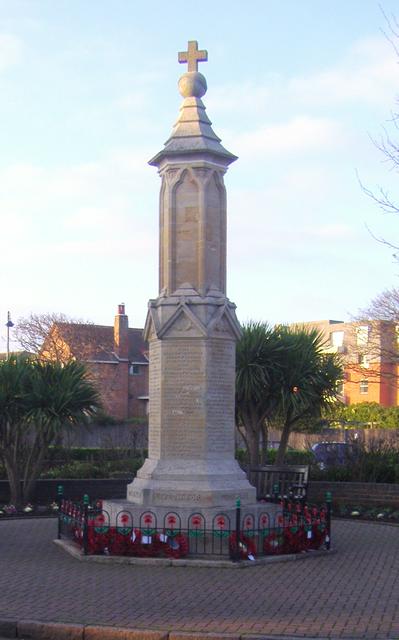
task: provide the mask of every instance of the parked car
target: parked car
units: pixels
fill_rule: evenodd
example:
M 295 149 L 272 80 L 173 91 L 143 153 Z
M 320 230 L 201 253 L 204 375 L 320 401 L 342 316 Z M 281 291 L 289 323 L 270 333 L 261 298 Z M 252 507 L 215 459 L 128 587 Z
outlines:
M 358 445 L 356 443 L 334 442 L 321 442 L 314 444 L 311 448 L 317 464 L 321 470 L 337 466 L 341 466 L 357 460 L 359 453 Z

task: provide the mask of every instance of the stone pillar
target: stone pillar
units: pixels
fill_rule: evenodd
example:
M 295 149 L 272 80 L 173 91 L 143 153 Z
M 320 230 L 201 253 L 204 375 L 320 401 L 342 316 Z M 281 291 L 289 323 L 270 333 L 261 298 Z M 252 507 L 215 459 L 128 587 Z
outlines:
M 205 77 L 195 70 L 183 75 L 179 82 L 179 89 L 184 99 L 178 120 L 164 149 L 149 162 L 157 167 L 161 176 L 160 213 L 159 297 L 150 301 L 145 330 L 150 349 L 149 418 L 149 456 L 128 489 L 127 499 L 138 506 L 201 509 L 233 507 L 238 495 L 244 505 L 255 503 L 255 490 L 249 483 L 234 457 L 235 342 L 240 337 L 240 329 L 235 313 L 235 305 L 226 298 L 226 197 L 223 176 L 228 166 L 236 157 L 223 148 L 212 129 L 201 98 L 206 92 Z

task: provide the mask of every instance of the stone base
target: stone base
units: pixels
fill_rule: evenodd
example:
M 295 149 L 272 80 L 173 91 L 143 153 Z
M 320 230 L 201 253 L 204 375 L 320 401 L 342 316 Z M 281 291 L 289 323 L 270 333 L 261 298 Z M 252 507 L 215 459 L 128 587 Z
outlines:
M 218 521 L 220 516 L 225 519 L 224 528 L 234 530 L 236 526 L 236 509 L 234 503 L 229 507 L 222 508 L 218 507 L 204 507 L 200 508 L 188 507 L 159 506 L 145 507 L 141 505 L 135 505 L 127 500 L 108 500 L 103 502 L 103 513 L 106 519 L 106 524 L 113 526 L 122 524 L 121 517 L 125 514 L 129 514 L 128 526 L 140 528 L 152 527 L 157 529 L 170 528 L 169 516 L 175 516 L 174 528 L 179 528 L 186 530 L 193 527 L 192 516 L 199 516 L 201 520 L 201 528 L 209 530 L 219 527 Z M 241 528 L 262 528 L 260 524 L 260 518 L 266 514 L 269 520 L 268 526 L 274 527 L 276 514 L 281 512 L 281 505 L 269 503 L 255 503 L 243 505 L 240 512 Z M 250 527 L 244 522 L 251 517 L 252 522 Z M 151 524 L 148 519 L 151 514 Z
M 179 531 L 189 540 L 189 557 L 196 557 L 229 558 L 230 552 L 231 536 L 239 525 L 240 530 L 256 532 L 256 530 L 273 528 L 277 527 L 277 519 L 281 512 L 281 506 L 276 504 L 248 502 L 241 506 L 238 524 L 237 517 L 236 501 L 233 497 L 229 504 L 221 506 L 208 506 L 193 504 L 184 506 L 173 504 L 156 505 L 152 504 L 142 505 L 135 504 L 128 500 L 117 500 L 103 501 L 102 509 L 103 525 L 133 529 L 140 529 L 151 540 L 154 533 L 168 537 L 170 530 Z M 255 533 L 255 541 L 259 534 Z
M 168 459 L 164 460 L 148 458 L 134 480 L 127 488 L 127 500 L 133 504 L 144 508 L 165 507 L 169 510 L 187 508 L 192 512 L 199 509 L 216 508 L 220 510 L 234 507 L 239 496 L 242 506 L 256 503 L 256 490 L 248 481 L 246 475 L 234 458 L 218 460 Z

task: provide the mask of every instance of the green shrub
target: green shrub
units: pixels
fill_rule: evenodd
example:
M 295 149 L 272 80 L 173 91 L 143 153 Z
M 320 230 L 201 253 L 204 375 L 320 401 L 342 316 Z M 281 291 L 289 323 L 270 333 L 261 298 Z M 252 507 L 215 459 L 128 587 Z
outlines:
M 242 468 L 246 468 L 248 464 L 248 453 L 246 449 L 242 448 L 237 448 L 235 454 L 236 459 Z
M 343 481 L 352 482 L 391 483 L 399 482 L 399 451 L 391 445 L 381 442 L 374 442 L 367 448 L 361 445 L 358 446 L 358 455 L 346 465 L 341 465 L 329 468 L 322 471 L 314 463 L 311 467 L 310 476 L 311 480 Z
M 116 475 L 119 473 L 127 473 L 135 475 L 137 471 L 143 464 L 143 459 L 138 457 L 130 459 L 109 461 L 99 464 L 94 462 L 78 461 L 73 461 L 67 464 L 52 467 L 42 474 L 40 478 L 50 479 L 65 478 L 77 479 L 100 478 L 108 478 Z
M 286 464 L 310 464 L 314 459 L 313 455 L 311 452 L 304 450 L 299 450 L 291 449 L 286 452 L 285 461 Z M 236 451 L 236 458 L 240 465 L 244 468 L 248 465 L 248 455 L 247 450 L 239 447 Z M 277 456 L 277 450 L 272 449 L 268 449 L 266 464 L 274 464 Z
M 141 453 L 135 449 L 123 448 L 78 447 L 65 448 L 53 446 L 55 447 L 50 447 L 47 463 L 47 466 L 58 465 L 59 463 L 63 463 L 77 461 L 102 462 L 110 460 L 117 460 L 121 459 L 141 457 Z
M 352 466 L 337 466 L 331 467 L 325 470 L 321 470 L 315 463 L 310 466 L 309 477 L 309 481 L 321 481 L 344 482 L 350 482 L 359 481 L 354 479 L 354 474 Z
M 309 451 L 304 450 L 288 449 L 285 456 L 285 464 L 296 464 L 300 465 L 311 464 L 314 459 L 313 454 Z M 277 450 L 269 449 L 267 455 L 267 464 L 274 464 L 277 456 Z

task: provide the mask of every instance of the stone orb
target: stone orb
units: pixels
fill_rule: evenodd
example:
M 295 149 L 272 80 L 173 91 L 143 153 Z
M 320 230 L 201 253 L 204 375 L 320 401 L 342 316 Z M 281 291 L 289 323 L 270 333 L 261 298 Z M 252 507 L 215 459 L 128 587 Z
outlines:
M 188 97 L 193 97 L 200 98 L 206 93 L 207 89 L 207 85 L 205 77 L 201 73 L 197 72 L 186 72 L 179 80 L 178 85 L 180 94 L 185 98 Z

